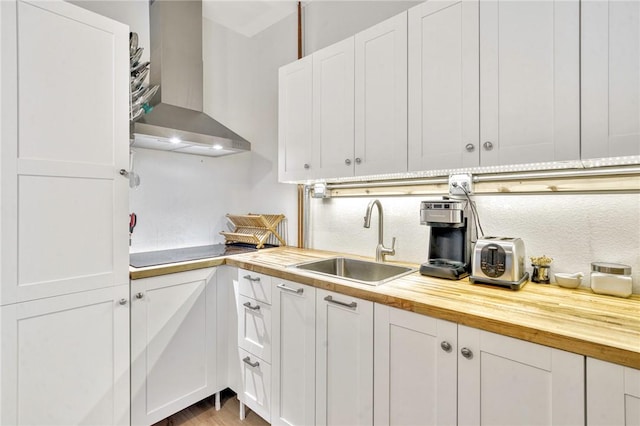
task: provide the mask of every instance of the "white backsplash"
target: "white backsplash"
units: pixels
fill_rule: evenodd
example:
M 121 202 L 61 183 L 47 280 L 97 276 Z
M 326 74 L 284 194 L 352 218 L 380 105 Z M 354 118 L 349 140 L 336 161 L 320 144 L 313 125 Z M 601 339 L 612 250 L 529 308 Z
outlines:
M 586 275 L 581 286 L 589 286 L 590 263 L 594 261 L 622 263 L 632 266 L 634 287 L 632 292 L 640 294 L 640 194 L 551 194 L 547 195 L 508 195 L 476 196 L 475 200 L 485 235 L 519 237 L 524 239 L 527 257 L 545 254 L 554 259 L 551 268 L 551 277 L 556 272 L 582 272 Z M 310 247 L 318 249 L 338 251 L 374 257 L 377 240 L 377 211 L 374 211 L 370 230 L 363 227 L 363 219 L 367 205 L 373 198 L 355 198 L 313 199 L 311 205 Z M 406 196 L 402 197 L 379 197 L 384 210 L 384 246 L 390 246 L 392 237 L 396 236 L 396 256 L 387 258 L 422 264 L 426 260 L 429 234 L 428 227 L 419 224 L 420 201 L 436 197 L 424 196 Z
M 250 153 L 239 154 L 227 157 L 216 158 L 164 152 L 135 148 L 135 172 L 139 174 L 142 183 L 138 188 L 130 190 L 130 210 L 138 215 L 138 223 L 133 233 L 131 252 L 135 252 L 211 244 L 225 241 L 218 231 L 226 230 L 225 213 L 247 213 L 249 206 L 241 195 L 249 192 L 249 181 L 248 164 Z

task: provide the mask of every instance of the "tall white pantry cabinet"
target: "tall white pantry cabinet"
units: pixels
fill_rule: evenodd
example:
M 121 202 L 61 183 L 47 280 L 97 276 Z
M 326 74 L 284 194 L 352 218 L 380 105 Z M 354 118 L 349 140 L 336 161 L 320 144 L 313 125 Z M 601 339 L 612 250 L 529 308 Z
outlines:
M 0 384 L 2 424 L 129 424 L 129 326 L 127 222 L 128 204 L 128 181 L 118 172 L 128 165 L 128 26 L 61 1 L 38 2 L 19 0 L 0 1 L 0 136 L 0 285 L 1 357 Z

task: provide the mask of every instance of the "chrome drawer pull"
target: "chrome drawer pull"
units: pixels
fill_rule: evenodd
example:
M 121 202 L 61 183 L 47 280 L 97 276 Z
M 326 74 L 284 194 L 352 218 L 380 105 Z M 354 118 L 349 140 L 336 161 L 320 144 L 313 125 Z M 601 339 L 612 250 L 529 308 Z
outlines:
M 250 275 L 246 275 L 242 278 L 244 278 L 250 281 L 254 282 L 258 282 L 260 281 L 260 277 L 255 277 L 255 278 Z
M 252 306 L 250 302 L 247 302 L 242 305 L 245 306 L 247 308 L 255 311 L 260 310 L 260 305 Z
M 303 288 L 294 289 L 286 286 L 285 284 L 280 284 L 276 286 L 278 287 L 277 288 L 290 292 L 298 294 L 303 294 L 304 290 Z
M 243 357 L 243 362 L 254 368 L 258 367 L 261 364 L 257 361 L 252 363 L 250 357 L 248 356 L 244 358 Z
M 353 309 L 357 308 L 357 303 L 354 301 L 350 302 L 352 303 L 347 303 L 336 300 L 335 301 L 331 295 L 324 297 L 325 301 Z

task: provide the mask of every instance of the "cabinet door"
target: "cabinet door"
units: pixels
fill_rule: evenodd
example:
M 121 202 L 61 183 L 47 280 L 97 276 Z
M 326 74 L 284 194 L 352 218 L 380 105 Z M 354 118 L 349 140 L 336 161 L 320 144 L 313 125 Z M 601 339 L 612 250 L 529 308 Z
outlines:
M 239 294 L 270 305 L 271 303 L 271 277 L 267 275 L 254 272 L 242 269 L 238 269 L 238 286 Z
M 455 425 L 457 409 L 457 324 L 375 303 L 375 313 L 374 418 L 375 425 Z
M 578 159 L 580 146 L 579 29 L 579 1 L 573 0 L 526 1 L 480 1 L 480 102 L 481 166 L 488 166 Z
M 640 425 L 640 370 L 630 368 L 591 358 L 587 358 L 586 390 L 587 404 L 587 425 L 592 426 L 625 425 Z
M 355 37 L 355 175 L 363 175 L 403 172 L 407 170 L 407 14 L 405 12 L 359 33 Z
M 312 56 L 313 66 L 313 156 L 315 169 L 313 176 L 317 178 L 328 177 L 338 177 L 353 176 L 354 170 L 354 37 L 347 39 L 315 52 Z
M 238 317 L 237 306 L 238 268 L 226 265 L 216 267 L 216 358 L 217 362 L 216 373 L 216 381 L 220 389 L 230 388 L 238 395 L 241 391 L 241 376 L 238 349 Z
M 594 158 L 633 155 L 640 155 L 640 1 L 603 1 L 586 1 L 581 3 L 581 54 L 582 158 Z
M 131 326 L 132 403 L 132 424 L 152 424 L 216 392 L 215 383 L 216 364 L 215 351 L 215 268 L 204 269 L 132 281 L 131 287 L 132 299 Z
M 268 422 L 270 422 L 271 394 L 271 365 L 253 354 L 242 349 L 239 349 L 240 365 L 242 381 L 242 395 L 240 400 L 261 417 Z
M 128 285 L 124 285 L 9 305 L 0 308 L 2 328 L 1 423 L 9 425 L 61 425 L 82 424 L 86 425 L 129 424 L 129 318 Z
M 272 335 L 271 320 L 271 306 L 247 297 L 240 295 L 238 299 L 238 346 L 246 350 L 268 362 L 271 362 Z
M 128 181 L 118 173 L 128 165 L 128 27 L 63 1 L 32 2 L 20 0 L 1 1 L 2 56 L 0 74 L 1 107 L 0 194 L 2 205 L 0 274 L 0 303 L 5 304 L 124 284 L 128 284 Z
M 341 294 L 317 289 L 316 305 L 316 417 L 315 425 L 370 425 L 373 421 L 373 303 Z
M 312 57 L 308 56 L 279 69 L 279 102 L 278 129 L 279 181 L 283 182 L 301 180 L 310 178 L 313 172 L 312 141 Z
M 409 170 L 414 171 L 479 166 L 479 83 L 478 78 L 479 56 L 478 42 L 479 36 L 479 21 L 478 0 L 465 1 L 427 1 L 409 10 L 408 32 L 409 64 L 408 75 L 409 95 Z
M 276 425 L 312 425 L 315 421 L 315 364 L 316 358 L 315 341 L 315 307 L 316 293 L 315 288 L 292 282 L 274 279 L 273 300 L 272 393 L 271 424 Z
M 459 325 L 458 330 L 458 418 L 461 425 L 526 425 L 585 424 L 584 388 L 585 377 L 583 356 L 500 335 Z

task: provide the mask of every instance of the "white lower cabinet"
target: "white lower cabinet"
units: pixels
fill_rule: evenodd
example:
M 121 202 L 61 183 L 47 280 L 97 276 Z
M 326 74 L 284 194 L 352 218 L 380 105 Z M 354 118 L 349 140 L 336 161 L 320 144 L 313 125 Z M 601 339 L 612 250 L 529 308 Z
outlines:
M 631 425 L 640 425 L 640 370 L 627 367 L 587 357 L 586 368 L 587 423 L 588 426 Z
M 363 300 L 342 294 L 317 289 L 316 302 L 316 425 L 369 425 L 373 423 L 373 302 Z
M 149 425 L 167 417 L 220 390 L 216 384 L 216 268 L 208 268 L 131 281 L 131 422 L 135 425 Z
M 66 425 L 129 424 L 129 315 L 128 284 L 115 287 L 93 290 L 9 305 L 0 308 L 2 333 L 1 348 L 2 375 L 1 380 L 1 410 L 0 425 Z
M 313 425 L 315 421 L 315 365 L 316 359 L 315 318 L 316 288 L 273 278 L 273 304 L 272 387 L 271 424 L 276 425 L 289 425 L 294 426 Z
M 375 388 L 374 425 L 455 425 L 457 416 L 457 324 L 383 305 L 375 304 L 375 365 L 374 384 Z
M 271 283 L 272 277 L 250 271 L 238 269 L 238 291 L 236 295 L 236 303 L 238 323 L 238 352 L 237 357 L 239 361 L 241 378 L 240 402 L 270 423 L 271 395 L 271 363 L 272 341 L 271 306 Z M 244 407 L 241 407 L 241 418 L 244 417 Z
M 242 380 L 242 391 L 241 402 L 251 409 L 262 418 L 269 422 L 270 418 L 271 390 L 271 365 L 253 354 L 242 349 L 239 349 L 239 355 L 241 359 L 240 367 Z
M 584 357 L 579 355 L 508 337 L 381 305 L 375 304 L 375 425 L 529 425 L 584 424 Z
M 584 356 L 460 325 L 458 329 L 458 425 L 577 425 L 585 423 L 584 382 Z

